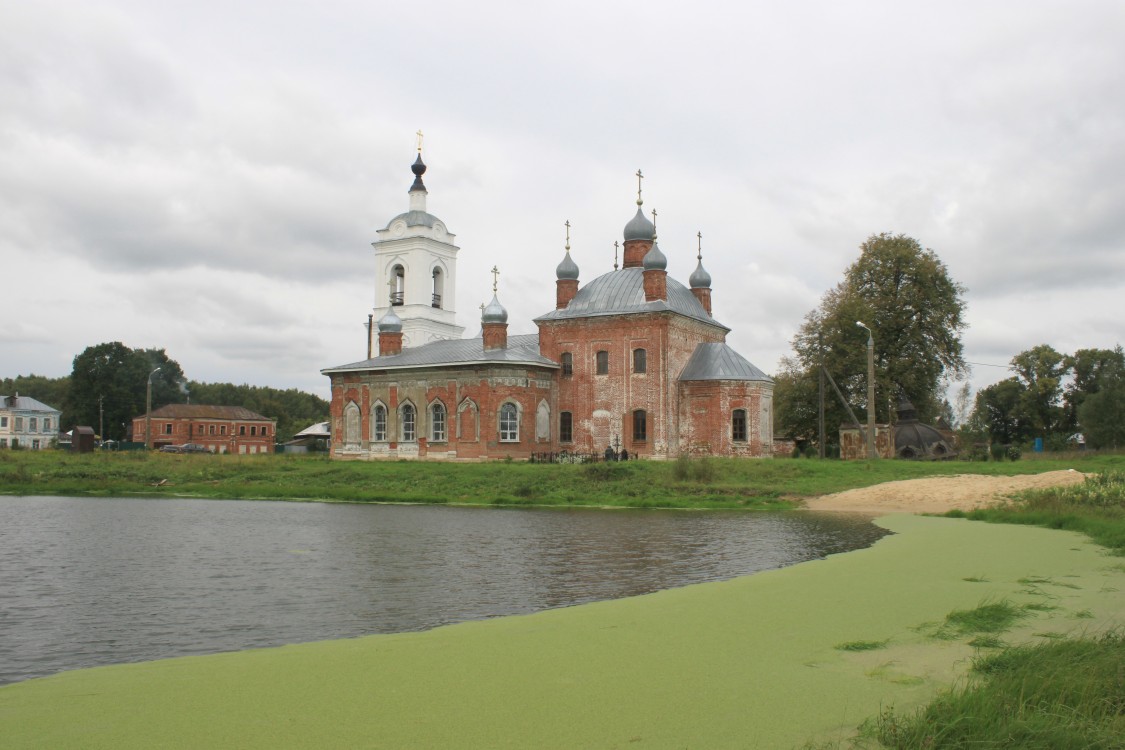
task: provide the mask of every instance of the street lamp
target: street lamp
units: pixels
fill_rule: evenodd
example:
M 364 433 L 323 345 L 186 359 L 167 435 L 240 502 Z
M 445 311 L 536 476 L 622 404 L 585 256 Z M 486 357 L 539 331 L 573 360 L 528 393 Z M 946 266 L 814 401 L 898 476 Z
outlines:
M 867 344 L 868 366 L 867 382 L 868 386 L 867 404 L 868 416 L 868 425 L 866 438 L 868 459 L 873 459 L 877 457 L 875 446 L 875 390 L 874 367 L 874 351 L 873 334 L 870 328 L 860 321 L 856 321 L 857 326 L 867 330 L 869 335 Z
M 151 450 L 152 446 L 151 435 L 151 410 L 152 376 L 162 368 L 157 367 L 149 373 L 147 380 L 146 397 L 146 450 Z

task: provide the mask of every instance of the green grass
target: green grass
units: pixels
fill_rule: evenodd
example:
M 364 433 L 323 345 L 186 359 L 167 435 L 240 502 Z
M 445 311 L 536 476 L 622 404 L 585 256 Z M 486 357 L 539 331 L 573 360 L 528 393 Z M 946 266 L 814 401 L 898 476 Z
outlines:
M 1111 467 L 1089 476 L 1080 484 L 1021 492 L 1009 502 L 999 507 L 975 510 L 967 513 L 955 511 L 947 515 L 991 522 L 1034 525 L 1080 532 L 1119 555 L 1125 554 L 1125 472 L 1116 467 Z M 1065 587 L 1070 585 L 1047 579 L 1022 581 L 1031 585 L 1048 585 Z
M 867 725 L 866 735 L 891 748 L 1007 748 L 1050 749 L 1125 748 L 1125 637 L 1119 630 L 1093 638 L 1069 639 L 1065 633 L 1047 630 L 1031 634 L 1048 642 L 1007 648 L 996 636 L 1029 612 L 1048 612 L 1059 608 L 1038 601 L 1019 607 L 1000 601 L 969 611 L 951 613 L 939 633 L 982 632 L 969 644 L 978 648 L 1003 649 L 974 662 L 974 677 L 962 688 L 947 692 L 916 713 L 903 716 L 888 710 Z M 1111 470 L 1090 476 L 1080 485 L 1023 492 L 1003 507 L 956 515 L 997 523 L 1029 524 L 1081 532 L 1120 555 L 1125 553 L 1125 472 Z M 1027 587 L 1022 593 L 1055 598 L 1045 587 L 1081 590 L 1079 585 L 1042 576 L 1026 576 L 1016 581 Z M 1075 619 L 1093 619 L 1093 612 L 1084 608 L 1070 616 Z
M 932 632 L 933 637 L 945 640 L 950 640 L 968 635 L 981 634 L 997 634 L 1007 631 L 1019 620 L 1028 616 L 1027 607 L 1022 607 L 1005 600 L 991 602 L 984 602 L 972 609 L 956 610 L 949 613 L 942 624 Z
M 696 461 L 633 461 L 618 464 L 552 465 L 517 462 L 452 463 L 413 461 L 353 462 L 331 461 L 322 455 L 229 456 L 128 453 L 69 454 L 64 452 L 0 451 L 0 494 L 22 495 L 131 496 L 186 496 L 216 498 L 497 505 L 608 506 L 643 508 L 728 508 L 781 509 L 794 507 L 801 499 L 895 480 L 968 473 L 999 475 L 1033 473 L 1073 467 L 1085 471 L 1125 469 L 1125 455 L 1095 454 L 998 463 L 949 462 L 772 460 L 708 459 Z
M 972 679 L 964 687 L 946 693 L 915 714 L 902 717 L 889 710 L 877 719 L 874 734 L 883 746 L 891 748 L 1015 748 L 1057 750 L 1125 747 L 1125 639 L 1119 631 L 1091 639 L 1058 639 L 1046 644 L 1014 647 L 975 659 Z
M 853 652 L 857 652 L 881 649 L 886 647 L 889 643 L 889 639 L 881 640 L 863 640 L 851 641 L 838 644 L 833 647 L 837 650 Z

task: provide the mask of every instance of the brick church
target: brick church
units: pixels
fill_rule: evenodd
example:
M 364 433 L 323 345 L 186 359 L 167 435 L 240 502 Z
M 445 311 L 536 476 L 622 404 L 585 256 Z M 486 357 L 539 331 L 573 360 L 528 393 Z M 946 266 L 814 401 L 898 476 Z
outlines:
M 507 311 L 500 301 L 494 276 L 492 302 L 481 310 L 480 335 L 467 339 L 455 321 L 457 247 L 445 224 L 426 210 L 425 166 L 419 149 L 407 211 L 392 218 L 374 241 L 376 304 L 368 323 L 368 359 L 321 370 L 331 381 L 332 457 L 339 459 L 519 459 L 546 452 L 600 453 L 611 446 L 636 457 L 659 459 L 688 455 L 763 457 L 772 456 L 772 380 L 724 342 L 729 329 L 711 317 L 712 280 L 699 261 L 686 286 L 667 275 L 667 258 L 659 248 L 654 224 L 644 214 L 639 186 L 636 215 L 624 226 L 623 262 L 583 285 L 568 242 L 557 270 L 555 307 L 535 319 L 539 334 L 508 335 Z

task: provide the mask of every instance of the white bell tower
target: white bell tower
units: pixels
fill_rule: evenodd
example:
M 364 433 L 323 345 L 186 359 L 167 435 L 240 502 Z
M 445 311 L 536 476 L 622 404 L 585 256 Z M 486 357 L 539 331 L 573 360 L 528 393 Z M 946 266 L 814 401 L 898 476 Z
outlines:
M 454 236 L 439 219 L 426 211 L 427 190 L 421 179 L 427 168 L 421 157 L 421 133 L 419 133 L 418 156 L 411 168 L 415 178 L 409 192 L 409 210 L 391 219 L 386 228 L 377 231 L 377 240 L 373 242 L 376 263 L 374 320 L 380 320 L 391 307 L 402 322 L 403 347 L 418 346 L 436 340 L 461 338 L 465 329 L 455 322 L 456 256 L 459 249 L 454 243 Z M 372 339 L 372 351 L 378 351 L 377 342 Z M 368 334 L 377 338 L 377 330 Z

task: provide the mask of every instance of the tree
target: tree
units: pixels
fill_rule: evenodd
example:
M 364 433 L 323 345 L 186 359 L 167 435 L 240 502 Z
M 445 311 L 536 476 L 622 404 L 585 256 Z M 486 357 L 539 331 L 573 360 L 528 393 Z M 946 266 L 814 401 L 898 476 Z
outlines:
M 1079 412 L 1086 398 L 1101 389 L 1103 379 L 1120 377 L 1121 373 L 1125 373 L 1125 350 L 1119 345 L 1113 349 L 1080 349 L 1067 359 L 1067 365 L 1071 371 L 1073 378 L 1065 390 L 1064 397 L 1067 425 L 1071 429 L 1076 429 L 1080 423 Z
M 184 379 L 179 364 L 168 358 L 163 349 L 130 349 L 119 341 L 89 347 L 74 358 L 66 421 L 71 428 L 75 425 L 104 426 L 104 437 L 122 439 L 133 418 L 145 414 L 147 384 L 150 372 L 159 366 L 160 370 L 152 376 L 152 408 L 185 400 L 180 385 Z
M 1119 344 L 1114 350 L 1079 350 L 1072 359 L 1074 370 L 1074 382 L 1068 394 L 1068 402 L 1078 401 L 1077 411 L 1078 425 L 1085 435 L 1089 445 L 1094 448 L 1109 448 L 1114 449 L 1125 446 L 1125 353 Z
M 956 379 L 968 370 L 962 354 L 964 288 L 950 278 L 947 268 L 932 250 L 925 249 L 913 238 L 885 233 L 871 236 L 860 246 L 860 257 L 846 270 L 843 281 L 825 294 L 819 307 L 809 313 L 791 343 L 796 355 L 783 361 L 780 376 L 792 382 L 792 394 L 803 400 L 816 393 L 817 369 L 823 356 L 825 365 L 861 420 L 867 404 L 867 333 L 855 325 L 862 320 L 873 332 L 876 379 L 876 419 L 888 422 L 900 396 L 911 400 L 923 420 L 931 420 L 942 412 L 941 385 L 943 379 Z M 795 437 L 813 438 L 817 433 L 815 400 L 810 404 L 790 404 L 779 427 Z M 829 388 L 826 403 L 826 419 L 830 435 L 847 417 Z
M 977 396 L 971 426 L 979 430 L 987 431 L 993 443 L 1010 445 L 1022 442 L 1029 436 L 1030 429 L 1024 410 L 1024 386 L 1016 377 L 1010 377 L 1000 382 L 979 390 Z
M 1061 404 L 1062 381 L 1069 371 L 1067 357 L 1044 343 L 1017 355 L 1011 361 L 1011 366 L 1023 388 L 1022 401 L 1022 417 L 1025 424 L 1025 437 L 1045 437 L 1065 430 L 1064 415 Z
M 28 396 L 62 411 L 69 400 L 70 377 L 52 378 L 31 374 L 26 376 L 18 376 L 0 380 L 0 394 Z

